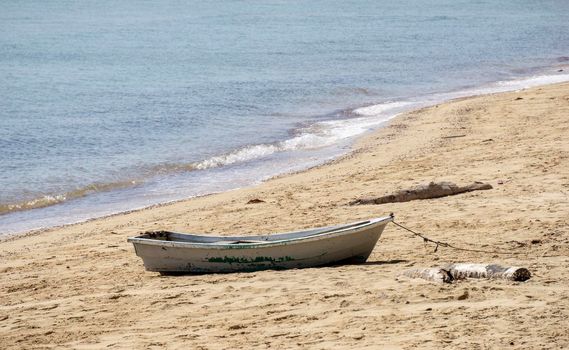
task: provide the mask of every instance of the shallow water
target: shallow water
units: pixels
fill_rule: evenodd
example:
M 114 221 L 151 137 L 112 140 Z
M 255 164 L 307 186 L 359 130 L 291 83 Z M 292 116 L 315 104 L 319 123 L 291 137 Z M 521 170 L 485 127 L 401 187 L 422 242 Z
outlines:
M 249 185 L 276 174 L 317 164 L 347 151 L 352 138 L 377 126 L 400 111 L 458 96 L 516 88 L 565 79 L 558 66 L 569 61 L 569 4 L 565 1 L 437 1 L 426 3 L 418 0 L 393 3 L 385 1 L 218 1 L 213 3 L 180 1 L 138 2 L 4 1 L 0 18 L 0 233 L 18 232 L 41 227 L 67 223 L 167 201 Z M 515 83 L 492 83 L 511 80 Z

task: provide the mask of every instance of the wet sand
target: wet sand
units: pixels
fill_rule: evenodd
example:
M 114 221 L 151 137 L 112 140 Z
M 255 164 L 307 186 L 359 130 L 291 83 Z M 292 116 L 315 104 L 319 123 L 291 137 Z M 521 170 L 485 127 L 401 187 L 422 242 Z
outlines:
M 392 120 L 388 126 L 361 139 L 350 155 L 326 165 L 273 179 L 253 188 L 237 190 L 49 230 L 0 243 L 0 343 L 2 348 L 182 348 L 205 349 L 246 348 L 465 348 L 569 348 L 569 246 L 569 84 L 564 83 L 515 92 L 462 99 L 405 114 Z M 367 264 L 297 270 L 233 274 L 166 277 L 146 271 L 126 238 L 142 231 L 162 229 L 220 234 L 243 234 L 292 230 L 347 222 L 384 215 L 394 211 L 397 220 L 434 238 L 467 248 L 507 251 L 512 255 L 457 251 L 442 247 L 437 250 L 393 225 L 388 225 Z M 449 262 L 488 262 L 528 267 L 534 276 L 525 283 L 496 280 L 468 280 L 445 286 L 421 280 L 396 279 L 397 272 L 411 267 L 434 266 Z M 348 202 L 361 197 L 376 196 L 430 181 L 451 181 L 461 184 L 481 181 L 490 183 L 494 189 L 435 199 L 383 205 L 348 206 Z M 265 203 L 245 204 L 256 197 Z

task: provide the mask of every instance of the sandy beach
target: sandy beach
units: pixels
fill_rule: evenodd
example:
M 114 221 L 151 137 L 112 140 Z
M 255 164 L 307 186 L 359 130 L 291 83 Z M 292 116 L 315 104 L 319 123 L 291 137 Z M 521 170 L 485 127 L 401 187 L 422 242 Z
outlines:
M 278 177 L 255 187 L 198 198 L 40 232 L 0 242 L 0 347 L 4 349 L 57 348 L 99 349 L 104 348 L 147 349 L 307 348 L 314 349 L 347 348 L 444 348 L 455 349 L 526 348 L 569 348 L 569 247 L 569 82 L 514 92 L 461 99 L 398 116 L 383 128 L 359 140 L 349 156 L 307 171 Z M 512 252 L 508 254 L 467 252 L 429 245 L 393 225 L 388 225 L 367 264 L 297 270 L 214 275 L 167 277 L 146 271 L 126 239 L 143 231 L 161 229 L 219 234 L 242 234 L 285 231 L 336 224 L 385 215 L 394 212 L 397 221 L 437 239 L 465 248 Z M 528 267 L 534 276 L 525 283 L 496 280 L 469 280 L 447 285 L 420 280 L 396 279 L 397 273 L 408 268 L 435 266 L 450 262 L 495 263 Z M 349 206 L 349 202 L 360 197 L 377 196 L 431 181 L 451 181 L 461 185 L 478 181 L 489 182 L 494 189 L 435 199 L 380 205 Z M 255 197 L 264 203 L 246 204 Z

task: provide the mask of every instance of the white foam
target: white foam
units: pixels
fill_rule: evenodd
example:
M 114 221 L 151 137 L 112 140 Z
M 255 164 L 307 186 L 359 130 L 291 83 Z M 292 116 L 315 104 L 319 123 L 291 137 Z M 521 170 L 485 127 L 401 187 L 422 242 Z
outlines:
M 565 82 L 569 81 L 569 74 L 556 74 L 554 75 L 537 75 L 520 79 L 504 81 L 500 81 L 476 88 L 463 90 L 454 92 L 435 94 L 426 98 L 426 101 L 439 103 L 451 99 L 478 95 L 521 90 L 538 86 Z
M 355 109 L 354 112 L 355 113 L 362 116 L 373 116 L 384 115 L 389 112 L 393 112 L 393 110 L 397 110 L 402 108 L 407 107 L 412 104 L 412 102 L 406 101 L 398 101 L 396 102 L 390 102 L 373 105 L 359 108 Z
M 192 165 L 196 168 L 201 170 L 218 167 L 220 166 L 233 164 L 238 162 L 242 162 L 261 158 L 272 154 L 278 151 L 278 147 L 270 144 L 262 144 L 258 145 L 253 145 L 242 148 L 230 153 L 223 155 L 212 157 Z
M 380 117 L 364 117 L 341 120 L 325 121 L 313 124 L 309 127 L 298 130 L 298 136 L 279 142 L 272 144 L 260 144 L 247 146 L 226 154 L 214 157 L 192 164 L 192 168 L 201 170 L 220 167 L 222 166 L 264 158 L 278 152 L 294 151 L 301 150 L 312 150 L 335 145 L 342 141 L 355 137 L 378 126 L 396 114 Z
M 569 80 L 569 74 L 559 74 L 555 75 L 539 75 L 517 80 L 505 81 L 498 82 L 494 84 L 498 88 L 502 88 L 506 91 L 516 89 L 523 89 L 541 85 L 545 85 L 565 82 Z

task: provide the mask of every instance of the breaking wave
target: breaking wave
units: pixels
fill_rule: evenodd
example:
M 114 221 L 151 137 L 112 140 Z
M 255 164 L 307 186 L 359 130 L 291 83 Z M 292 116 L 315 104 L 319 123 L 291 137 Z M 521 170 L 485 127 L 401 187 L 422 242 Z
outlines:
M 353 111 L 354 117 L 346 119 L 324 121 L 315 123 L 307 127 L 296 130 L 297 136 L 286 140 L 270 144 L 264 144 L 250 145 L 222 155 L 212 157 L 205 160 L 190 164 L 185 168 L 204 170 L 263 158 L 279 152 L 306 150 L 311 150 L 335 145 L 342 141 L 347 140 L 379 126 L 396 115 L 393 111 L 410 106 L 411 102 L 391 102 L 383 104 L 360 108 Z
M 6 214 L 11 212 L 27 210 L 41 208 L 50 206 L 64 202 L 73 199 L 81 198 L 94 193 L 110 191 L 123 188 L 131 187 L 137 185 L 137 181 L 132 180 L 130 181 L 124 181 L 112 183 L 93 184 L 67 192 L 60 194 L 52 194 L 42 195 L 35 198 L 17 203 L 0 204 L 0 215 Z

